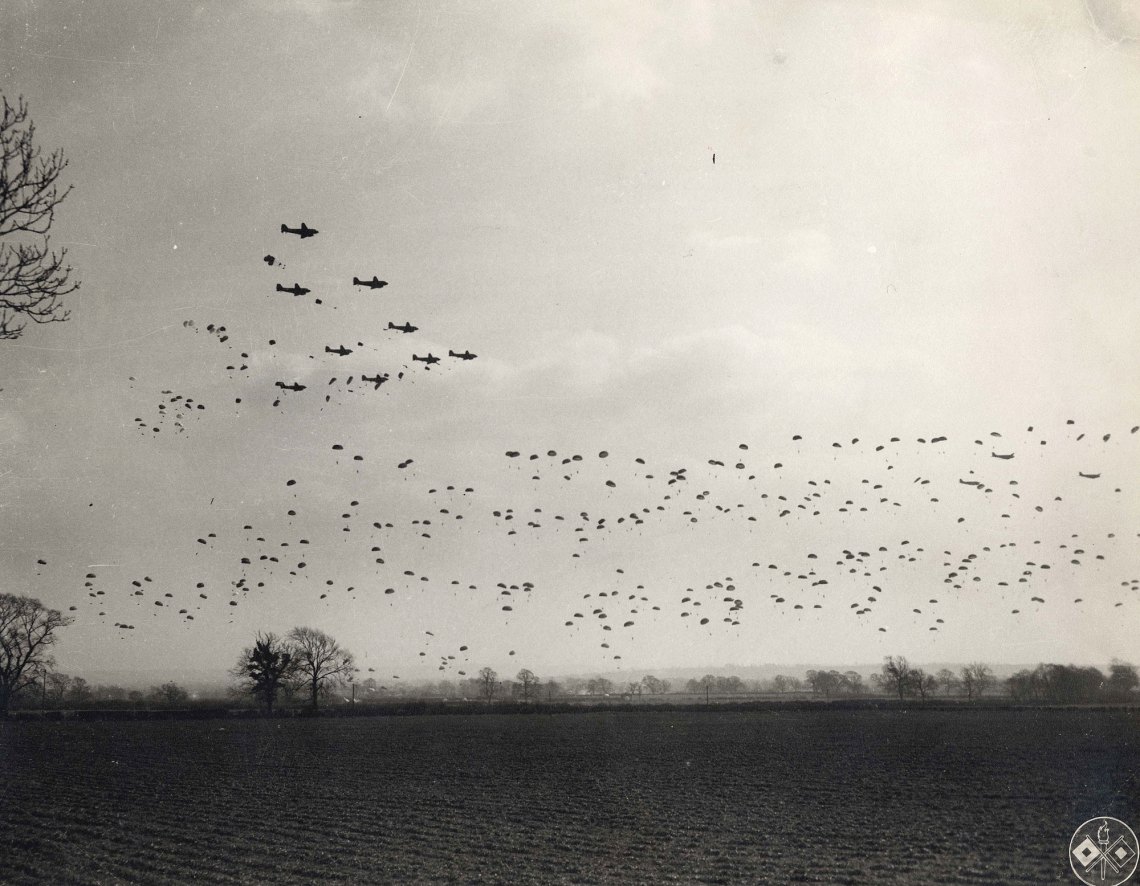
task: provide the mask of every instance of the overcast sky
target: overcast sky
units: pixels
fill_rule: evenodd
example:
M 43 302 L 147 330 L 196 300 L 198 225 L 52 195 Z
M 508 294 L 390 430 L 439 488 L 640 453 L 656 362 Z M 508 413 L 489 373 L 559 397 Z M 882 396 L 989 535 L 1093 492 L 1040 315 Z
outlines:
M 6 4 L 0 14 L 0 90 L 27 98 L 43 145 L 66 151 L 71 192 L 53 230 L 83 282 L 69 320 L 0 344 L 0 558 L 5 591 L 34 595 L 76 617 L 58 645 L 60 669 L 76 674 L 131 670 L 160 679 L 228 667 L 257 631 L 313 625 L 338 637 L 379 680 L 450 678 L 485 666 L 544 674 L 764 663 L 863 663 L 900 653 L 921 661 L 1136 660 L 1140 601 L 1139 301 L 1140 17 L 1130 3 L 608 3 Z M 279 231 L 303 221 L 321 233 L 303 240 Z M 377 274 L 387 288 L 352 286 Z M 388 372 L 379 389 L 359 378 Z

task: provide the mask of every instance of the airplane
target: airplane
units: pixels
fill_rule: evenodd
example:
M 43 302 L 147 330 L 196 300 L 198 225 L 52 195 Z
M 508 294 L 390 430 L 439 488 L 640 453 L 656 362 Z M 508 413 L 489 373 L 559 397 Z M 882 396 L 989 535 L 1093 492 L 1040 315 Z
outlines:
M 388 381 L 388 375 L 377 373 L 375 376 L 371 377 L 361 374 L 361 381 L 373 383 L 376 390 L 385 382 Z
M 400 331 L 404 333 L 411 333 L 417 331 L 418 327 L 416 327 L 407 322 L 403 325 L 397 325 L 389 321 L 387 328 Z
M 478 356 L 468 351 L 461 353 L 457 353 L 449 349 L 448 355 L 457 358 L 464 360 L 473 360 Z
M 280 229 L 282 233 L 289 233 L 297 235 L 303 239 L 311 237 L 320 232 L 316 229 L 308 228 L 306 224 L 302 222 L 299 228 L 291 228 L 284 224 L 281 225 Z
M 353 285 L 365 286 L 371 289 L 377 289 L 382 288 L 387 285 L 387 281 L 380 281 L 376 275 L 370 280 L 361 280 L 355 276 L 353 278 Z
M 418 361 L 423 362 L 429 365 L 440 362 L 440 358 L 436 357 L 430 353 L 425 357 L 418 357 L 414 353 L 412 357 L 413 361 Z
M 293 287 L 285 287 L 280 284 L 276 284 L 276 291 L 290 293 L 295 296 L 301 296 L 310 292 L 311 290 L 307 288 L 300 287 L 299 284 L 294 283 Z
M 305 390 L 306 386 L 295 382 L 291 384 L 286 384 L 282 381 L 278 381 L 274 384 L 283 390 L 290 390 L 295 392 L 299 392 Z
M 337 354 L 340 356 L 346 356 L 352 353 L 352 349 L 346 348 L 342 345 L 335 349 L 325 345 L 325 352 L 330 353 Z

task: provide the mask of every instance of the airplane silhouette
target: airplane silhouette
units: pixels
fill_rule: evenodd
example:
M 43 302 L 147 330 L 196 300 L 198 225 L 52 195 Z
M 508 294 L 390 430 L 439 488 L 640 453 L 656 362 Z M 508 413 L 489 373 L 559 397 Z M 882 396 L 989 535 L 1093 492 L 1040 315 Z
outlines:
M 425 357 L 419 357 L 413 354 L 412 359 L 415 361 L 423 362 L 429 365 L 440 362 L 440 358 L 436 357 L 430 353 Z
M 387 285 L 387 281 L 380 281 L 376 275 L 370 280 L 361 280 L 355 276 L 353 278 L 353 285 L 365 286 L 371 289 L 377 289 L 382 288 Z
M 448 355 L 457 358 L 464 360 L 473 360 L 478 356 L 468 351 L 461 353 L 457 353 L 449 349 Z
M 282 233 L 288 233 L 297 235 L 303 239 L 311 237 L 320 232 L 316 229 L 308 228 L 306 224 L 302 222 L 299 228 L 291 228 L 284 224 L 282 224 L 280 229 Z
M 291 384 L 286 384 L 282 381 L 278 381 L 274 384 L 283 390 L 289 390 L 299 392 L 306 389 L 306 386 L 295 382 Z
M 280 284 L 276 284 L 276 291 L 290 293 L 295 296 L 301 296 L 310 292 L 311 290 L 307 288 L 300 287 L 299 284 L 294 283 L 293 287 L 285 287 Z
M 388 381 L 388 375 L 377 373 L 375 376 L 371 377 L 361 374 L 361 381 L 373 383 L 376 390 L 385 382 Z
M 416 327 L 407 322 L 402 325 L 397 325 L 389 321 L 387 328 L 400 331 L 404 333 L 411 333 L 417 331 L 418 327 Z
M 342 345 L 335 349 L 326 345 L 324 350 L 328 353 L 338 354 L 343 357 L 353 353 L 352 349 L 348 349 Z

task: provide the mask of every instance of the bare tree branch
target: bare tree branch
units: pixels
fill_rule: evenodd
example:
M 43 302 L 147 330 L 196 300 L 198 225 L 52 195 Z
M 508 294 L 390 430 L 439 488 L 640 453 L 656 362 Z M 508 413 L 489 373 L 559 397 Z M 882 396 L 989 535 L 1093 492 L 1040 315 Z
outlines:
M 55 632 L 73 621 L 56 610 L 48 609 L 37 599 L 0 593 L 0 717 L 5 716 L 9 705 L 14 696 L 33 685 L 54 663 L 49 655 L 50 647 L 55 641 Z
M 60 190 L 59 179 L 68 162 L 59 149 L 45 157 L 35 140 L 35 125 L 29 119 L 27 103 L 21 96 L 14 106 L 3 96 L 3 110 L 0 116 L 0 340 L 19 338 L 29 321 L 39 324 L 65 321 L 69 315 L 59 300 L 79 289 L 80 283 L 72 279 L 72 267 L 65 263 L 66 249 L 55 251 L 50 248 L 49 232 L 55 216 L 55 209 L 70 193 L 71 187 Z

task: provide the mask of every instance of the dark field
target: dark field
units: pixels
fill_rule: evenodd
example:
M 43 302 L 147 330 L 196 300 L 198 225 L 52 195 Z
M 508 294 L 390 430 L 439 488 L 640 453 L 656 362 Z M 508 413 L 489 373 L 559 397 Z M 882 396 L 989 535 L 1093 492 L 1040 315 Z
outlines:
M 221 882 L 225 883 L 398 882 L 1024 883 L 1077 882 L 1066 861 L 1069 839 L 1077 825 L 1100 813 L 1140 825 L 1140 715 L 1136 712 L 1018 711 L 814 711 L 730 712 L 644 712 L 295 720 L 50 723 L 0 723 L 0 882 Z

